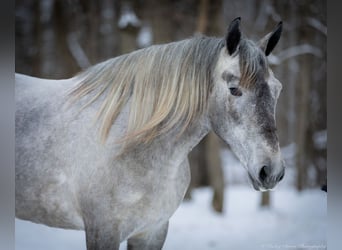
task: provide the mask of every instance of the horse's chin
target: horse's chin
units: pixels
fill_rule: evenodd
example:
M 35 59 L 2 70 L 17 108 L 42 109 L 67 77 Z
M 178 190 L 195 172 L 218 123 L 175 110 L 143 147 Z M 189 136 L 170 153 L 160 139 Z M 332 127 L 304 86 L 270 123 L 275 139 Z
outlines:
M 263 192 L 270 191 L 274 189 L 275 188 L 268 188 L 260 187 L 258 191 Z
M 252 184 L 253 188 L 257 191 L 263 192 L 270 191 L 274 189 L 274 187 L 272 188 L 266 188 L 262 186 L 260 186 L 256 184 L 255 185 L 253 181 Z

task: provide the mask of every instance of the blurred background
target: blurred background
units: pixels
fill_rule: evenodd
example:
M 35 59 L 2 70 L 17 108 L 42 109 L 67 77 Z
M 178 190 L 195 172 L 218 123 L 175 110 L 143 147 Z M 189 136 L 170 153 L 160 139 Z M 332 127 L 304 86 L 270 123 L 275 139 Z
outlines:
M 185 247 L 184 242 L 194 228 L 203 228 L 207 231 L 218 223 L 219 227 L 227 227 L 222 221 L 236 212 L 226 231 L 235 226 L 234 218 L 239 225 L 242 218 L 248 214 L 271 221 L 277 229 L 285 223 L 288 227 L 277 244 L 297 244 L 300 250 L 299 244 L 316 244 L 326 245 L 325 227 L 326 195 L 320 189 L 326 182 L 326 142 L 327 138 L 326 117 L 326 70 L 327 58 L 326 54 L 327 28 L 326 1 L 320 0 L 161 0 L 103 0 L 99 1 L 73 0 L 16 0 L 15 15 L 15 62 L 16 72 L 38 77 L 59 79 L 71 77 L 83 69 L 102 61 L 134 50 L 152 45 L 185 39 L 199 33 L 210 36 L 223 37 L 231 20 L 238 16 L 242 18 L 241 26 L 243 32 L 247 37 L 257 41 L 272 30 L 279 21 L 283 21 L 283 34 L 273 53 L 268 58 L 275 75 L 283 85 L 283 90 L 279 99 L 276 114 L 278 132 L 280 143 L 287 167 L 285 177 L 275 191 L 259 193 L 254 191 L 247 181 L 247 174 L 227 145 L 223 144 L 214 134 L 209 134 L 193 151 L 190 156 L 192 179 L 185 201 L 175 215 L 173 228 L 171 219 L 170 234 L 174 232 L 175 237 L 167 240 L 165 249 L 192 249 Z M 255 239 L 262 248 L 273 248 L 277 245 L 269 239 L 274 239 L 275 228 L 263 226 L 260 219 L 259 229 L 272 235 Z M 221 249 L 219 244 L 226 246 L 224 241 L 210 239 L 211 234 L 202 232 L 208 239 L 203 249 Z M 18 239 L 26 236 L 32 226 L 17 220 L 17 233 Z M 222 231 L 214 231 L 216 238 L 230 237 L 230 244 L 238 244 L 239 234 L 221 235 Z M 198 217 L 215 216 L 213 221 L 200 220 L 193 218 L 195 212 Z M 20 240 L 17 244 L 17 249 L 27 249 L 28 243 Z M 200 207 L 207 210 L 197 214 L 191 207 Z M 244 231 L 251 226 L 246 220 L 246 229 L 242 225 L 239 231 Z M 178 241 L 183 243 L 179 248 Z M 301 228 L 297 232 L 295 226 Z M 301 218 L 303 223 L 298 225 Z M 191 229 L 181 232 L 185 228 Z

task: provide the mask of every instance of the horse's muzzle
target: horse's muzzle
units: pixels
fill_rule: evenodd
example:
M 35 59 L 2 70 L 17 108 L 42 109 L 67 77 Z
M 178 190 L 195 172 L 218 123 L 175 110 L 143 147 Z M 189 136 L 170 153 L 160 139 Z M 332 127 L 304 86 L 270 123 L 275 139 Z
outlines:
M 249 172 L 248 174 L 249 178 L 255 190 L 260 191 L 265 191 L 273 189 L 276 185 L 279 182 L 284 178 L 285 170 L 285 168 L 282 169 L 280 173 L 276 175 L 272 175 L 270 169 L 271 168 L 267 166 L 263 166 L 260 171 L 257 179 L 253 177 Z

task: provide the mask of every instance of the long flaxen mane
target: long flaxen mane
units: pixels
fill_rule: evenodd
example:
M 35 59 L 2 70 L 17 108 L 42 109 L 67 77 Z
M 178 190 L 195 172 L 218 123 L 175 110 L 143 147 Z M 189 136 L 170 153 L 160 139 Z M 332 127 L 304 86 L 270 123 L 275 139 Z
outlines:
M 202 36 L 163 45 L 156 45 L 111 59 L 93 66 L 77 75 L 78 85 L 69 93 L 73 101 L 88 97 L 83 109 L 101 97 L 102 103 L 97 115 L 97 119 L 100 123 L 100 137 L 102 142 L 106 141 L 113 123 L 116 119 L 125 105 L 129 103 L 128 119 L 125 133 L 117 142 L 124 144 L 124 149 L 130 146 L 142 143 L 148 143 L 155 138 L 177 126 L 181 135 L 207 108 L 209 95 L 213 85 L 213 75 L 220 51 L 224 46 L 224 39 L 211 38 Z M 251 65 L 240 62 L 240 70 L 253 74 L 246 74 L 246 78 L 254 74 Z M 250 51 L 246 43 L 247 48 L 239 48 L 245 53 Z
M 183 131 L 200 115 L 206 110 L 210 91 L 212 84 L 212 77 L 219 53 L 224 44 L 222 39 L 203 37 L 197 37 L 186 40 L 162 45 L 156 45 L 117 57 L 98 64 L 80 73 L 77 77 L 79 84 L 71 91 L 70 96 L 75 100 L 85 97 L 90 96 L 84 107 L 88 106 L 101 96 L 105 95 L 97 115 L 100 122 L 100 134 L 102 142 L 106 141 L 112 125 L 125 105 L 129 102 L 129 114 L 126 133 L 117 141 L 127 146 L 142 143 L 148 143 L 156 137 L 168 131 L 177 125 Z

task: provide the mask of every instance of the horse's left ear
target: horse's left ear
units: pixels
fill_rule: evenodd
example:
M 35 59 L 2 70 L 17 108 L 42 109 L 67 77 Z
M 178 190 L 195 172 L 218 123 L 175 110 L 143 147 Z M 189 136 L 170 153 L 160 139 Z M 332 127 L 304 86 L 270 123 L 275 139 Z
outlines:
M 259 45 L 262 50 L 264 51 L 266 56 L 268 56 L 272 51 L 275 47 L 279 40 L 282 32 L 282 22 L 279 22 L 277 26 L 274 31 L 268 34 L 263 38 L 259 41 Z
M 240 24 L 241 19 L 240 17 L 236 17 L 231 23 L 228 29 L 228 32 L 226 36 L 226 47 L 228 51 L 229 55 L 232 55 L 236 50 L 240 42 L 241 37 Z

